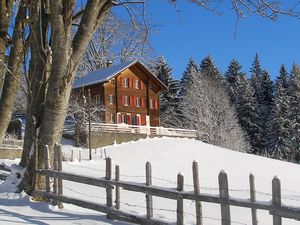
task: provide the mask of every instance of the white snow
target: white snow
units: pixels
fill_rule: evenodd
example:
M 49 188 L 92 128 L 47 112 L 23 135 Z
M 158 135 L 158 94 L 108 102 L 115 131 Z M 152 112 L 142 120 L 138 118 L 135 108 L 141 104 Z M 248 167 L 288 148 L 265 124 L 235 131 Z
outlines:
M 116 144 L 100 149 L 93 150 L 93 160 L 88 161 L 88 150 L 67 145 L 63 145 L 64 154 L 66 159 L 70 159 L 72 149 L 76 159 L 72 162 L 68 161 L 63 163 L 63 170 L 74 173 L 97 177 L 105 177 L 105 167 L 104 152 L 111 157 L 114 165 L 118 164 L 120 168 L 121 180 L 133 181 L 145 183 L 145 164 L 148 160 L 152 165 L 153 185 L 175 188 L 177 175 L 180 171 L 184 176 L 185 190 L 192 190 L 192 163 L 194 159 L 199 163 L 200 185 L 202 193 L 218 194 L 218 175 L 221 170 L 228 172 L 230 195 L 237 198 L 249 198 L 249 174 L 254 173 L 257 193 L 257 201 L 267 201 L 271 199 L 271 185 L 272 179 L 276 175 L 281 179 L 282 189 L 282 200 L 284 204 L 298 206 L 300 199 L 300 181 L 297 176 L 300 172 L 300 165 L 288 163 L 220 148 L 191 139 L 173 138 L 163 138 L 149 138 L 135 142 Z M 126 223 L 107 220 L 104 214 L 66 204 L 63 210 L 43 203 L 31 202 L 27 195 L 12 194 L 5 181 L 0 187 L 0 224 L 16 224 L 27 223 L 50 224 L 124 224 Z M 105 204 L 105 189 L 71 182 L 64 180 L 64 194 L 70 196 Z M 121 190 L 121 209 L 141 215 L 145 215 L 145 195 Z M 154 217 L 171 222 L 176 222 L 176 201 L 154 197 Z M 220 224 L 220 206 L 216 204 L 203 203 L 204 224 Z M 250 209 L 231 207 L 232 217 L 232 224 L 251 224 L 251 216 Z M 185 200 L 184 204 L 185 216 L 185 224 L 195 224 L 195 207 L 194 202 Z M 259 224 L 272 224 L 272 217 L 268 212 L 259 210 L 258 215 Z M 294 225 L 298 221 L 283 219 L 283 224 Z M 17 161 L 1 160 L 9 165 Z M 81 151 L 82 161 L 78 162 L 79 151 Z

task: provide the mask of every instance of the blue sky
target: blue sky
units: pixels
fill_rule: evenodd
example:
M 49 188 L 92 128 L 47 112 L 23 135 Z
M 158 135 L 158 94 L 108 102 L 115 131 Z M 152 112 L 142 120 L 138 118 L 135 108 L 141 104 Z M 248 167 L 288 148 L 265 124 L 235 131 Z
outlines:
M 233 11 L 226 7 L 220 8 L 224 13 L 220 16 L 216 15 L 190 4 L 179 4 L 178 7 L 181 11 L 180 17 L 176 12 L 173 7 L 165 1 L 155 0 L 149 3 L 147 9 L 147 16 L 152 18 L 152 24 L 156 26 L 157 33 L 151 37 L 152 45 L 158 55 L 163 55 L 173 69 L 173 74 L 176 78 L 180 79 L 190 57 L 194 58 L 199 64 L 206 55 L 211 55 L 221 72 L 225 72 L 230 61 L 235 57 L 242 65 L 244 70 L 248 75 L 255 53 L 259 54 L 263 68 L 270 72 L 273 78 L 277 76 L 281 64 L 284 63 L 289 71 L 293 62 L 300 64 L 300 20 L 292 18 L 281 16 L 278 21 L 272 21 L 255 16 L 249 16 L 239 22 L 237 29 L 237 36 L 233 35 L 236 29 L 236 17 Z

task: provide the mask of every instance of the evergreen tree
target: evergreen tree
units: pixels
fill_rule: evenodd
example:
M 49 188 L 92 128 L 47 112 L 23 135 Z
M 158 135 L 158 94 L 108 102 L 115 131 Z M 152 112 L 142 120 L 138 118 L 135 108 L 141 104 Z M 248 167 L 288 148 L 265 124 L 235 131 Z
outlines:
M 292 153 L 292 131 L 291 126 L 292 128 L 292 122 L 290 119 L 289 112 L 290 102 L 290 98 L 288 94 L 288 74 L 286 70 L 284 64 L 280 68 L 279 76 L 276 78 L 275 89 L 275 96 L 276 116 L 276 120 L 275 118 L 276 125 L 275 129 L 277 138 L 277 142 L 273 150 L 272 155 L 274 158 L 287 160 Z
M 260 134 L 260 129 L 255 122 L 259 120 L 259 116 L 256 109 L 257 100 L 254 94 L 254 90 L 250 82 L 246 79 L 246 75 L 242 75 L 237 81 L 236 98 L 236 103 L 235 101 L 237 115 L 241 126 L 247 135 L 251 147 L 248 152 L 255 153 L 259 152 L 260 148 L 260 137 L 259 132 Z
M 190 84 L 182 96 L 180 103 L 180 108 L 182 115 L 182 120 L 185 127 L 191 129 L 195 129 L 198 131 L 199 139 L 205 142 L 219 146 L 239 151 L 248 151 L 249 147 L 244 134 L 240 126 L 234 109 L 230 102 L 229 97 L 225 90 L 221 84 L 221 77 L 220 73 L 214 64 L 211 58 L 207 57 L 202 62 L 198 71 L 194 70 L 190 70 L 189 76 L 190 78 Z
M 221 84 L 223 80 L 221 74 L 214 64 L 214 63 L 211 57 L 209 56 L 208 56 L 202 60 L 200 65 L 200 69 L 201 75 L 208 78 L 211 82 L 215 82 L 217 84 Z
M 192 58 L 190 58 L 190 59 L 183 74 L 181 81 L 181 88 L 179 92 L 179 97 L 183 96 L 184 94 L 189 88 L 192 83 L 193 77 L 192 79 L 192 75 L 194 75 L 198 73 L 199 69 L 198 65 L 196 64 Z
M 265 121 L 264 118 L 261 118 L 262 104 L 263 95 L 262 94 L 263 72 L 258 55 L 256 54 L 253 61 L 251 71 L 250 69 L 251 74 L 250 83 L 251 81 L 251 86 L 253 90 L 253 98 L 254 102 L 252 103 L 254 108 L 255 113 L 252 115 L 254 116 L 252 119 L 253 127 L 255 127 L 254 131 L 248 131 L 249 136 L 251 137 L 251 144 L 253 149 L 253 153 L 256 154 L 263 154 L 264 148 L 263 143 L 263 139 L 264 127 L 263 125 Z M 256 132 L 254 133 L 249 133 L 249 132 Z
M 225 74 L 225 79 L 226 83 L 225 85 L 227 90 L 230 97 L 231 102 L 235 105 L 237 104 L 237 98 L 239 97 L 238 95 L 240 94 L 238 89 L 240 88 L 238 84 L 242 84 L 241 79 L 244 80 L 246 75 L 245 74 L 245 73 L 241 71 L 242 66 L 241 66 L 237 60 L 233 59 L 228 67 L 228 69 Z
M 268 156 L 270 156 L 271 151 L 272 152 L 276 145 L 276 141 L 277 139 L 275 129 L 276 125 L 275 120 L 276 122 L 276 112 L 274 100 L 274 86 L 272 81 L 268 72 L 264 71 L 262 73 L 262 78 L 261 91 L 259 96 L 258 101 L 259 106 L 258 106 L 262 129 L 262 150 L 261 154 Z
M 170 67 L 162 56 L 160 56 L 154 64 L 151 69 L 156 76 L 165 84 L 168 89 L 169 90 L 163 91 L 160 94 L 160 121 L 163 126 L 178 126 L 176 118 L 177 118 L 177 115 L 178 97 L 177 99 L 178 92 L 180 88 L 180 82 L 177 80 L 173 79 L 172 74 L 172 68 Z
M 294 161 L 299 162 L 300 156 L 300 103 L 300 69 L 298 65 L 294 64 L 293 63 L 292 69 L 290 74 L 289 87 L 289 94 L 291 99 L 290 102 L 290 119 L 292 120 L 293 124 L 293 133 L 292 137 L 293 145 L 292 143 L 293 149 L 288 156 L 286 156 L 289 161 Z

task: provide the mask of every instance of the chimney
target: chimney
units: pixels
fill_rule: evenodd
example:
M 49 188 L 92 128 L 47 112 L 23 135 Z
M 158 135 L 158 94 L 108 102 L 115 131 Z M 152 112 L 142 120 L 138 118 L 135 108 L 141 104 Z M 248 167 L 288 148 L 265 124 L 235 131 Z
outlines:
M 111 60 L 107 60 L 106 65 L 106 67 L 111 67 L 113 63 L 112 62 Z

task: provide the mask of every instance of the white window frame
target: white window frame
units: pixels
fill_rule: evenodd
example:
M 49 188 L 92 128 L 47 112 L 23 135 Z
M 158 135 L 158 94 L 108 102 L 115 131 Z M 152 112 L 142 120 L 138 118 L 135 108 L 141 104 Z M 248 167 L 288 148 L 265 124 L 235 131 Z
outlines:
M 114 95 L 109 95 L 109 104 L 114 104 Z
M 141 80 L 137 80 L 136 79 L 135 84 L 136 89 L 141 89 Z
M 127 115 L 121 114 L 121 123 L 125 123 L 126 124 Z
M 139 126 L 141 125 L 141 115 L 140 114 L 136 114 L 136 120 L 138 121 L 136 121 Z
M 149 102 L 149 107 L 150 109 L 154 109 L 154 99 L 150 99 Z
M 93 103 L 97 105 L 97 104 L 101 104 L 101 95 L 94 95 L 93 98 Z
M 136 107 L 141 107 L 141 98 L 140 97 L 136 97 Z
M 125 76 L 124 81 L 124 87 L 129 87 L 129 78 L 126 78 Z
M 113 113 L 110 113 L 110 123 L 113 124 L 115 123 L 115 117 Z
M 125 106 L 129 106 L 130 104 L 130 100 L 129 96 L 124 96 L 124 104 Z

